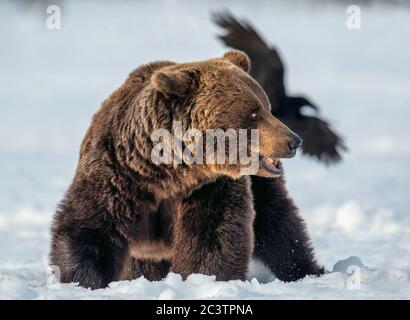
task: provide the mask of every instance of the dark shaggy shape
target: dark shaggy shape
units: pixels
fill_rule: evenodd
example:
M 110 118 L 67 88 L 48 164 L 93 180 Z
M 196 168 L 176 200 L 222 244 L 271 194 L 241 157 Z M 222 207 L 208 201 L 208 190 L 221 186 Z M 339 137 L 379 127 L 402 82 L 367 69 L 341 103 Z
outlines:
M 285 68 L 278 52 L 275 48 L 269 46 L 260 36 L 249 23 L 236 19 L 228 12 L 213 15 L 215 23 L 227 31 L 227 33 L 219 38 L 227 45 L 243 51 L 248 54 L 252 62 L 252 67 L 251 74 L 260 84 L 266 92 L 272 105 L 272 114 L 277 117 L 304 139 L 304 143 L 302 147 L 305 154 L 315 157 L 326 164 L 337 162 L 341 159 L 341 153 L 347 150 L 342 138 L 331 129 L 328 123 L 319 117 L 303 115 L 300 110 L 304 106 L 310 107 L 318 113 L 318 107 L 311 103 L 307 98 L 300 96 L 288 96 L 285 89 L 284 78 Z
M 269 102 L 261 87 L 248 75 L 249 59 L 243 52 L 230 51 L 222 58 L 183 64 L 168 62 L 157 62 L 142 66 L 131 73 L 128 79 L 105 101 L 94 117 L 81 146 L 79 162 L 73 181 L 59 207 L 52 226 L 51 263 L 61 268 L 61 282 L 77 282 L 84 287 L 97 288 L 105 287 L 112 281 L 135 278 L 142 275 L 151 280 L 160 280 L 171 270 L 185 277 L 192 273 L 215 274 L 218 280 L 245 279 L 249 262 L 253 254 L 267 265 L 282 280 L 294 280 L 311 273 L 317 275 L 322 272 L 315 262 L 302 221 L 286 193 L 283 180 L 274 178 L 268 168 L 260 168 L 254 180 L 240 174 L 242 164 L 192 165 L 155 164 L 150 155 L 154 147 L 150 135 L 155 128 L 172 130 L 173 120 L 181 120 L 185 128 L 196 128 L 203 131 L 212 128 L 258 128 L 260 132 L 260 155 L 274 159 L 292 156 L 301 139 L 271 115 Z

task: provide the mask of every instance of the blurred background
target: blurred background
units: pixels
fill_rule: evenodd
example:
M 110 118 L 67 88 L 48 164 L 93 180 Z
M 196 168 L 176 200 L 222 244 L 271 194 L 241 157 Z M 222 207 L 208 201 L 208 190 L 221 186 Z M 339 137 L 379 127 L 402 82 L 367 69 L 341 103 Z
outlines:
M 410 7 L 407 1 L 225 1 L 196 1 L 178 0 L 156 1 L 38 1 L 0 1 L 0 295 L 7 290 L 7 296 L 33 298 L 48 297 L 44 287 L 45 269 L 43 261 L 48 251 L 50 221 L 56 206 L 72 179 L 76 165 L 80 143 L 94 113 L 105 98 L 126 79 L 128 73 L 141 64 L 157 60 L 189 61 L 221 56 L 228 49 L 216 36 L 224 33 L 211 21 L 211 13 L 229 9 L 236 17 L 245 18 L 263 35 L 266 41 L 278 49 L 287 67 L 286 84 L 290 94 L 307 94 L 321 109 L 320 113 L 345 140 L 348 149 L 340 163 L 327 167 L 312 159 L 300 156 L 284 162 L 289 190 L 307 223 L 319 261 L 331 272 L 336 261 L 357 255 L 369 269 L 380 271 L 368 275 L 372 280 L 365 283 L 368 296 L 375 290 L 380 296 L 409 297 L 410 259 L 409 165 L 410 161 Z M 47 7 L 54 4 L 61 8 L 61 30 L 47 29 Z M 346 11 L 350 4 L 359 5 L 361 13 L 361 29 L 351 30 L 345 26 L 349 15 Z M 392 290 L 385 289 L 386 278 Z

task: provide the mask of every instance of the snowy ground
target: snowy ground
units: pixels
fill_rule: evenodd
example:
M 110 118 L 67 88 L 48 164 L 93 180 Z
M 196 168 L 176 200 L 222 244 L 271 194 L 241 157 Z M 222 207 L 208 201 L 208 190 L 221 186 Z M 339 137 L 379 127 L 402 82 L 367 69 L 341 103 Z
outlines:
M 410 7 L 381 6 L 362 7 L 362 28 L 359 32 L 346 30 L 346 5 L 329 5 L 324 1 L 297 1 L 290 4 L 262 1 L 257 5 L 248 1 L 230 2 L 223 6 L 215 2 L 180 1 L 147 2 L 117 1 L 115 5 L 108 6 L 91 1 L 63 1 L 62 6 L 62 31 L 46 30 L 46 1 L 1 1 L 0 6 L 0 37 L 2 41 L 0 62 L 0 299 L 47 299 L 96 298 L 111 299 L 238 298 L 251 299 L 334 298 L 338 299 L 377 298 L 410 299 L 410 220 L 409 203 L 410 177 L 408 166 L 410 162 L 410 41 Z M 216 282 L 213 277 L 193 275 L 185 282 L 175 273 L 163 281 L 151 283 L 142 278 L 129 282 L 112 283 L 108 289 L 92 291 L 75 286 L 53 284 L 45 264 L 48 251 L 50 220 L 56 205 L 69 183 L 75 168 L 79 144 L 92 115 L 102 100 L 114 90 L 134 67 L 146 62 L 161 59 L 180 61 L 200 59 L 223 55 L 225 48 L 214 38 L 218 31 L 209 20 L 209 11 L 229 7 L 234 13 L 250 18 L 272 43 L 278 43 L 288 65 L 288 83 L 291 91 L 308 93 L 347 140 L 350 151 L 340 165 L 326 168 L 303 156 L 286 162 L 288 186 L 307 222 L 319 261 L 324 264 L 329 273 L 319 278 L 307 278 L 294 283 L 282 283 L 253 265 L 249 281 Z M 360 288 L 353 284 L 345 268 L 350 264 L 360 264 L 356 258 L 334 265 L 350 256 L 359 256 L 364 265 L 355 271 L 360 280 Z

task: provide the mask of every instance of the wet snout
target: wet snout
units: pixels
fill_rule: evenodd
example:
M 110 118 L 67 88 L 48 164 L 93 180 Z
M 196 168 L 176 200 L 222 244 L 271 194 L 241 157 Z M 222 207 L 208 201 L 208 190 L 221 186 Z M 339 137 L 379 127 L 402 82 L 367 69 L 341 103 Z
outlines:
M 277 119 L 267 110 L 263 110 L 261 113 L 261 118 L 258 124 L 259 134 L 259 149 L 261 154 L 268 157 L 277 159 L 280 158 L 288 158 L 292 157 L 296 154 L 296 150 L 301 146 L 303 141 L 301 137 L 296 134 L 285 125 Z
M 291 153 L 295 154 L 297 149 L 302 145 L 303 141 L 303 139 L 299 136 L 291 131 L 290 138 L 289 137 L 290 141 L 288 143 L 289 148 Z

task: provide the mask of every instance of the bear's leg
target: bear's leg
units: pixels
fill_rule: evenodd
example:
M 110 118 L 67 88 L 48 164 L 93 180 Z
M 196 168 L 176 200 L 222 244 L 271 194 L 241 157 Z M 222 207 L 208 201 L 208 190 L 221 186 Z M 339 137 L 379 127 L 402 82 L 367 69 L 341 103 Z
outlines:
M 254 215 L 249 176 L 236 180 L 225 178 L 220 178 L 215 182 L 207 185 L 193 192 L 188 198 L 183 200 L 180 211 L 175 222 L 173 238 L 173 257 L 171 271 L 181 274 L 184 278 L 193 273 L 199 273 L 209 275 L 216 275 L 216 280 L 246 279 L 249 262 L 253 251 L 253 223 Z
M 141 260 L 132 258 L 129 266 L 130 270 L 128 271 L 125 279 L 130 280 L 138 278 L 142 276 L 151 281 L 157 281 L 161 280 L 165 278 L 169 272 L 171 265 L 169 261 L 163 260 L 159 261 L 147 260 Z
M 307 275 L 319 275 L 323 273 L 323 268 L 318 265 L 314 257 L 313 250 L 310 244 L 303 219 L 299 216 L 298 211 L 293 202 L 289 197 L 285 188 L 285 183 L 283 178 L 273 179 L 252 176 L 252 188 L 256 214 L 254 226 L 255 238 L 254 257 L 269 267 L 276 277 L 283 281 L 293 281 L 304 277 Z
M 84 287 L 94 289 L 106 287 L 111 282 L 117 279 L 123 265 L 126 250 L 126 246 L 122 240 L 114 235 L 102 231 L 104 230 L 87 228 L 84 224 L 78 223 L 73 223 L 67 224 L 57 218 L 53 227 L 53 236 L 50 256 L 51 264 L 57 266 L 60 270 L 61 282 L 66 283 L 73 282 L 77 282 Z

